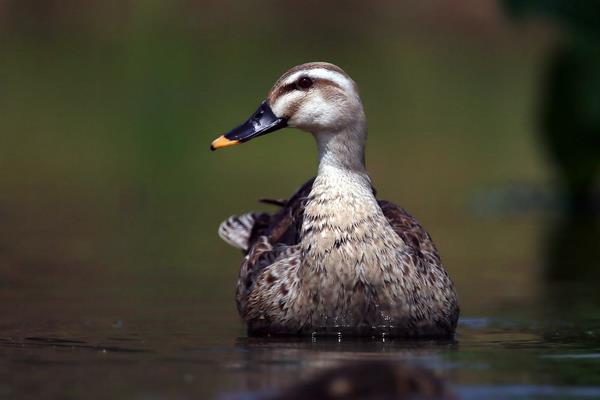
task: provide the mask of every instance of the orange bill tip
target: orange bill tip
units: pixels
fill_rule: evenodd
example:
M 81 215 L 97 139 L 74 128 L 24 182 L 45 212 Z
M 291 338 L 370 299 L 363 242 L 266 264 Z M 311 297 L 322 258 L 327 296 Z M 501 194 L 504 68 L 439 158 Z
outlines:
M 223 135 L 213 141 L 211 145 L 211 150 L 216 150 L 216 149 L 235 145 L 239 143 L 241 143 L 237 140 L 232 140 L 228 139 Z

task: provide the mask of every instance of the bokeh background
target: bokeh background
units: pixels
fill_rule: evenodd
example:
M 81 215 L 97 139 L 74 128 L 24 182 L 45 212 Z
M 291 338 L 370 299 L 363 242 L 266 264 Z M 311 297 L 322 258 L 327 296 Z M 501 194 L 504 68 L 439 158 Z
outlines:
M 14 360 L 45 358 L 37 353 L 13 353 L 14 344 L 63 337 L 98 346 L 125 330 L 130 340 L 145 340 L 151 350 L 209 347 L 214 343 L 232 342 L 245 334 L 234 307 L 233 292 L 241 255 L 216 237 L 217 225 L 230 214 L 270 208 L 256 202 L 261 197 L 285 198 L 316 172 L 316 153 L 311 135 L 288 129 L 215 154 L 208 149 L 213 138 L 245 120 L 262 100 L 276 78 L 291 66 L 309 61 L 330 61 L 343 67 L 359 84 L 369 123 L 367 165 L 380 197 L 399 203 L 417 217 L 432 234 L 459 292 L 463 318 L 507 318 L 530 321 L 567 315 L 599 319 L 598 264 L 599 228 L 595 209 L 599 152 L 600 100 L 599 11 L 592 1 L 494 1 L 490 0 L 337 2 L 147 0 L 143 1 L 0 0 L 0 326 L 12 359 L 0 367 L 0 395 L 64 393 L 64 384 L 49 385 L 47 377 L 68 375 L 85 380 L 85 369 L 41 370 Z M 116 393 L 139 393 L 140 387 L 160 392 L 186 374 L 179 363 L 163 368 L 179 371 L 164 381 L 139 373 L 122 380 L 93 362 L 96 373 L 112 382 Z M 207 360 L 200 372 L 193 373 L 196 395 L 210 395 L 241 387 Z M 86 389 L 76 383 L 70 387 L 75 397 Z

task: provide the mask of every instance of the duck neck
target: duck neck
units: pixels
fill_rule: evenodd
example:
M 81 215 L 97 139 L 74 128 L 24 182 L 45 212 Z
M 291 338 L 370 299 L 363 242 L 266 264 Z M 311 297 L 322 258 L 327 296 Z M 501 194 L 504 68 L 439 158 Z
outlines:
M 302 256 L 302 267 L 297 270 L 304 287 L 312 290 L 311 295 L 321 299 L 325 292 L 341 296 L 339 301 L 344 302 L 358 282 L 367 281 L 375 285 L 379 282 L 378 270 L 381 263 L 391 264 L 393 260 L 387 258 L 389 252 L 385 249 L 396 247 L 394 235 L 374 195 L 370 179 L 365 169 L 364 150 L 365 132 L 363 131 L 316 135 L 319 151 L 319 170 L 304 209 L 300 245 Z M 323 311 L 327 316 L 331 310 L 334 315 L 338 302 L 338 298 L 328 300 L 323 298 Z M 321 288 L 331 288 L 324 292 Z
M 348 213 L 352 216 L 358 216 L 352 213 L 358 208 L 364 208 L 369 205 L 376 206 L 377 202 L 374 196 L 370 178 L 366 170 L 365 161 L 366 124 L 362 118 L 360 123 L 354 124 L 347 129 L 335 132 L 323 132 L 315 133 L 319 155 L 319 164 L 318 173 L 310 196 L 317 201 L 310 206 L 308 213 L 322 214 L 321 211 L 327 208 L 331 211 L 331 222 L 337 222 L 334 214 Z M 356 201 L 359 196 L 361 201 Z
M 384 218 L 373 192 L 370 179 L 365 169 L 364 156 L 365 131 L 362 127 L 360 131 L 340 132 L 334 134 L 322 133 L 316 135 L 319 151 L 319 170 L 304 210 L 301 245 L 310 268 L 319 266 L 327 254 L 334 263 L 341 261 L 332 255 L 342 252 L 349 258 L 346 245 L 365 242 L 365 237 L 371 228 L 383 223 Z M 352 260 L 344 259 L 341 265 L 354 265 Z
M 321 175 L 332 169 L 363 175 L 367 175 L 365 164 L 366 123 L 363 121 L 357 124 L 339 131 L 322 131 L 313 134 L 316 140 L 319 154 L 319 169 L 318 174 Z

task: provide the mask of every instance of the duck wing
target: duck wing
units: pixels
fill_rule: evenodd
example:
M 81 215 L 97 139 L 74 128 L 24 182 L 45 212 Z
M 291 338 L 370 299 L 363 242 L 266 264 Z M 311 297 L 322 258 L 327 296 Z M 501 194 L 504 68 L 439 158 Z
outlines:
M 406 246 L 404 250 L 409 256 L 416 268 L 416 272 L 421 281 L 421 286 L 431 288 L 427 304 L 439 306 L 442 311 L 435 318 L 434 323 L 442 336 L 454 332 L 460 312 L 453 283 L 442 265 L 439 254 L 428 232 L 405 210 L 391 202 L 379 201 L 381 209 L 395 232 L 404 242 Z
M 313 177 L 301 186 L 281 207 L 279 211 L 271 216 L 266 224 L 256 224 L 249 239 L 249 244 L 251 248 L 260 236 L 266 236 L 272 245 L 294 245 L 299 243 L 300 239 L 299 235 L 302 224 L 305 205 L 312 188 L 315 178 Z M 272 204 L 273 200 L 265 200 Z
M 241 249 L 245 254 L 249 254 L 261 236 L 265 236 L 272 245 L 291 245 L 299 243 L 299 233 L 302 223 L 302 219 L 305 201 L 310 193 L 315 177 L 303 184 L 288 200 L 281 200 L 261 199 L 262 202 L 282 207 L 276 213 L 272 214 L 261 212 L 252 212 L 240 215 L 234 215 L 225 220 L 219 227 L 218 235 L 226 242 L 234 247 Z
M 221 223 L 218 230 L 218 234 L 224 241 L 232 246 L 247 252 L 250 246 L 249 243 L 253 231 L 260 229 L 264 229 L 268 224 L 271 216 L 267 213 L 253 212 L 244 214 L 231 216 Z
M 248 298 L 256 283 L 257 279 L 265 268 L 279 261 L 282 268 L 287 265 L 285 260 L 289 260 L 289 266 L 299 265 L 300 252 L 299 248 L 300 234 L 305 204 L 313 185 L 314 177 L 299 188 L 281 207 L 275 214 L 255 213 L 250 217 L 231 217 L 221 225 L 234 226 L 233 222 L 227 222 L 235 218 L 254 222 L 250 228 L 250 222 L 244 225 L 243 234 L 237 232 L 237 235 L 245 237 L 243 243 L 245 247 L 237 246 L 243 249 L 246 255 L 241 266 L 237 285 L 236 298 L 238 309 L 242 315 L 245 315 Z
M 429 264 L 437 265 L 441 265 L 441 261 L 437 250 L 430 235 L 419 223 L 416 219 L 405 210 L 399 206 L 391 202 L 379 199 L 378 203 L 385 216 L 395 232 L 404 242 L 410 255 L 416 260 L 425 261 Z

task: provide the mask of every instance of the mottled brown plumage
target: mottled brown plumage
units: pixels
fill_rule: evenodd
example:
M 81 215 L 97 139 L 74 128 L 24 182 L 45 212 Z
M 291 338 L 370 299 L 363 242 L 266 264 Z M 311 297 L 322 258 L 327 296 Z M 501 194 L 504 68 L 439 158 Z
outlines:
M 261 310 L 248 310 L 248 301 L 253 290 L 260 290 L 261 287 L 279 285 L 285 291 L 285 283 L 280 281 L 281 276 L 268 273 L 274 262 L 297 252 L 299 244 L 305 204 L 309 201 L 309 197 L 315 177 L 306 182 L 275 214 L 260 213 L 253 228 L 238 281 L 236 298 L 239 312 L 249 322 L 250 334 L 304 334 L 316 332 L 335 334 L 342 332 L 353 335 L 363 334 L 409 337 L 447 337 L 452 335 L 458 315 L 458 306 L 453 306 L 447 320 L 440 321 L 433 334 L 415 334 L 403 328 L 397 329 L 389 329 L 380 326 L 374 329 L 364 326 L 357 329 L 339 326 L 325 327 L 297 327 L 291 330 L 280 326 L 275 327 L 270 320 L 261 318 Z M 430 236 L 414 217 L 401 207 L 384 200 L 379 200 L 378 204 L 395 233 L 406 245 L 404 250 L 415 262 L 429 281 L 434 285 L 437 276 L 441 273 L 442 279 L 451 286 L 449 278 L 443 269 L 437 269 L 432 273 L 427 269 L 440 264 L 440 257 Z M 300 261 L 286 265 L 291 269 L 300 267 Z M 256 280 L 262 279 L 257 287 Z M 259 317 L 253 319 L 253 315 Z
M 356 85 L 339 67 L 323 63 L 309 63 L 292 69 L 282 76 L 269 93 L 268 104 L 274 117 L 286 120 L 287 124 L 313 133 L 319 147 L 319 171 L 317 176 L 306 183 L 287 201 L 268 201 L 281 207 L 275 214 L 252 213 L 231 217 L 220 226 L 219 233 L 227 242 L 243 250 L 245 254 L 238 281 L 236 297 L 239 313 L 246 322 L 249 334 L 323 334 L 382 335 L 416 338 L 446 338 L 453 335 L 459 314 L 457 299 L 453 286 L 430 236 L 416 220 L 402 208 L 388 201 L 377 200 L 364 164 L 364 145 L 366 138 L 366 121 Z M 218 139 L 217 146 L 231 144 L 224 139 Z

